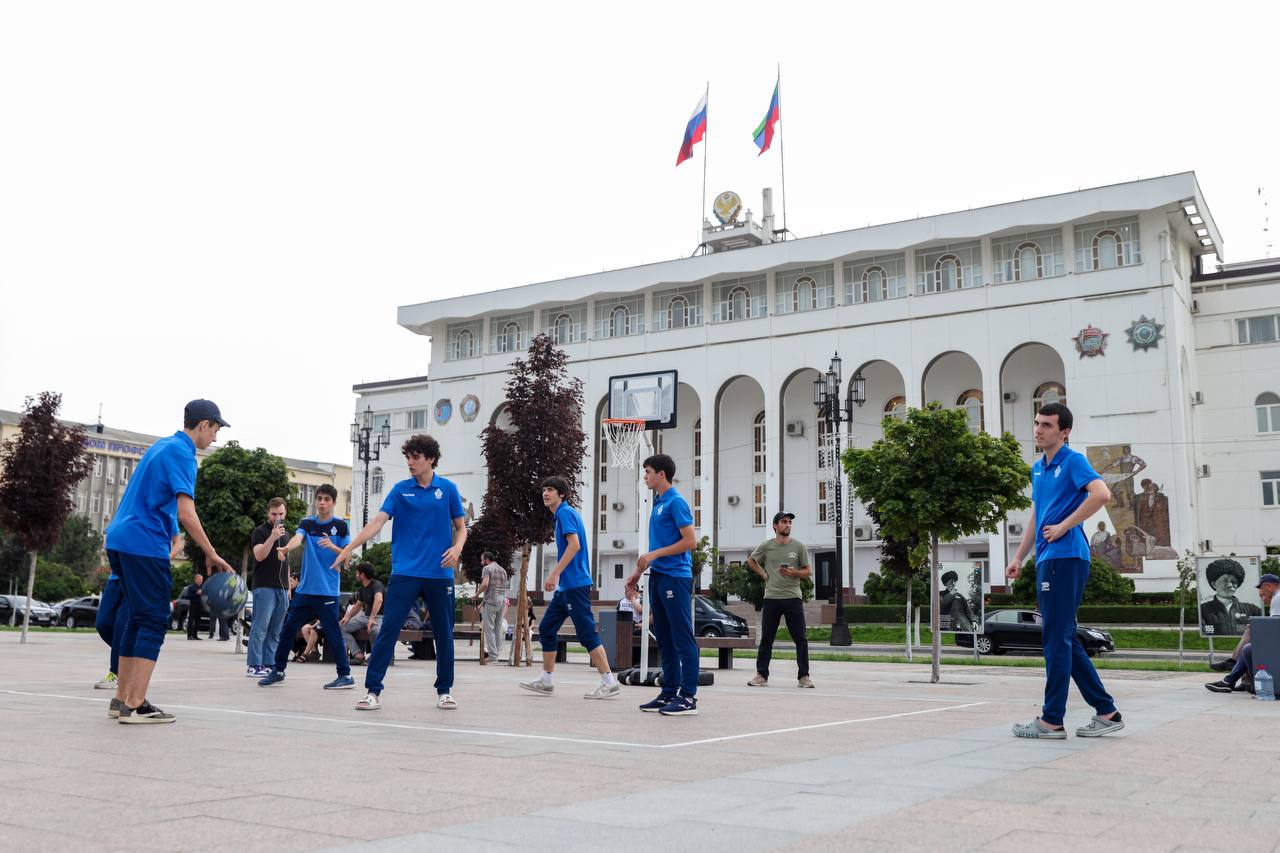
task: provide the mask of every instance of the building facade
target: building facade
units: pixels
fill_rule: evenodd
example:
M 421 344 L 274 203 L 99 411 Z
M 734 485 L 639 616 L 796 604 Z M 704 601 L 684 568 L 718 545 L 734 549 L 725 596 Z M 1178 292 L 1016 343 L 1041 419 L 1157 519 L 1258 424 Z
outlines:
M 584 430 L 592 437 L 580 508 L 592 525 L 592 559 L 604 596 L 617 595 L 637 552 L 636 474 L 609 467 L 600 429 L 610 375 L 678 369 L 678 426 L 659 434 L 660 449 L 676 459 L 678 486 L 694 508 L 696 525 L 728 561 L 741 559 L 771 532 L 767 522 L 779 508 L 796 514 L 794 534 L 814 551 L 820 595 L 832 589 L 834 471 L 819 451 L 829 428 L 814 408 L 813 383 L 838 351 L 844 365 L 842 397 L 856 373 L 865 379 L 865 403 L 846 426 L 850 443 L 866 447 L 882 435 L 881 420 L 934 401 L 964 411 L 973 429 L 1013 433 L 1033 461 L 1032 419 L 1039 404 L 1066 401 L 1077 417 L 1072 439 L 1112 486 L 1113 502 L 1088 523 L 1092 549 L 1148 591 L 1172 588 L 1175 560 L 1183 551 L 1257 553 L 1277 543 L 1280 448 L 1280 351 L 1280 271 L 1266 264 L 1202 275 L 1204 256 L 1220 256 L 1222 241 L 1192 172 L 783 242 L 750 238 L 757 225 L 730 223 L 741 247 L 633 268 L 403 306 L 398 323 L 432 341 L 429 379 L 357 387 L 359 405 L 391 419 L 394 433 L 427 431 L 443 443 L 442 471 L 479 507 L 486 480 L 478 433 L 490 423 L 501 423 L 505 371 L 537 332 L 547 332 L 568 352 L 571 372 L 585 384 Z M 998 532 L 944 545 L 943 559 L 987 559 L 996 584 L 1030 519 L 1025 513 L 1010 517 Z M 877 565 L 879 543 L 864 507 L 850 502 L 844 578 L 857 591 Z M 382 468 L 386 483 L 406 475 L 402 458 L 391 452 Z

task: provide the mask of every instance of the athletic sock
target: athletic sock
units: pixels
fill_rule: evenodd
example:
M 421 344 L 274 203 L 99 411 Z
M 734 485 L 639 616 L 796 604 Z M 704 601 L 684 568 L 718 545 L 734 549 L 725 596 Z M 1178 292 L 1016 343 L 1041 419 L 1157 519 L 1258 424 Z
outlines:
M 551 684 L 553 680 L 553 674 L 544 670 L 541 674 L 541 679 L 544 683 Z
M 602 675 L 602 680 L 605 685 L 611 687 L 618 683 L 617 682 L 615 675 L 611 672 L 608 672 Z

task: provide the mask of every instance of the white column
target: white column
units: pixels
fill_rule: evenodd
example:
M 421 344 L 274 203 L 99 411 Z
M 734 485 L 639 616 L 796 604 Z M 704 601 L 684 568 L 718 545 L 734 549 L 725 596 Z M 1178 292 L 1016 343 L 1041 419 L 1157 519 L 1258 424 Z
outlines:
M 709 387 L 704 390 L 699 390 L 699 398 L 701 409 L 702 435 L 702 471 L 700 482 L 702 493 L 701 511 L 703 527 L 695 532 L 700 540 L 703 535 L 710 536 L 712 546 L 718 543 L 717 533 L 719 513 L 718 499 L 714 474 L 719 465 L 717 450 L 718 429 L 716 407 L 716 387 Z M 710 579 L 703 579 L 704 584 Z

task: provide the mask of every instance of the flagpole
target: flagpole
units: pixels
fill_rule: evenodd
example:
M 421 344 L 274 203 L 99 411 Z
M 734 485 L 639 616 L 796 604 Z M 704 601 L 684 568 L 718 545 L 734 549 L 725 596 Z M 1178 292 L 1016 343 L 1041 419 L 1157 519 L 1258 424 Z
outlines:
M 703 249 L 703 230 L 702 223 L 705 216 L 706 183 L 707 179 L 707 152 L 709 132 L 709 81 L 707 81 L 704 101 L 707 105 L 708 115 L 707 126 L 703 133 L 704 162 L 702 190 L 698 220 L 699 237 L 698 241 L 699 249 Z
M 787 228 L 785 168 L 785 138 L 779 140 L 780 151 L 783 227 L 783 239 L 785 240 L 788 233 Z M 780 85 L 780 62 L 777 71 L 778 110 L 780 120 L 782 95 Z

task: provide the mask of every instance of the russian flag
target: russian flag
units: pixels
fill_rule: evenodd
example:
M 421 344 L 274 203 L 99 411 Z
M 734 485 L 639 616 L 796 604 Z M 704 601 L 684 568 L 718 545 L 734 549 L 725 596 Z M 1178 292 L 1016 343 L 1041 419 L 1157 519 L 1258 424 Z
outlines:
M 676 163 L 677 166 L 686 160 L 691 158 L 693 146 L 698 142 L 702 141 L 707 127 L 707 96 L 705 92 L 688 122 L 682 144 L 679 151 Z
M 767 113 L 764 118 L 754 132 L 754 141 L 760 150 L 758 156 L 762 154 L 769 149 L 775 132 L 775 124 L 780 120 L 780 79 L 775 86 Z

